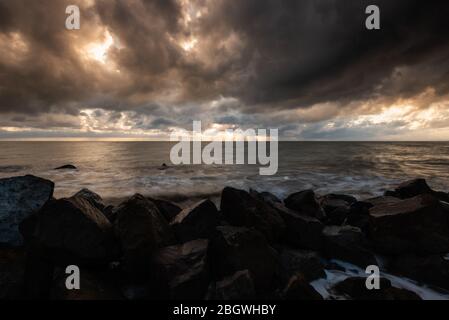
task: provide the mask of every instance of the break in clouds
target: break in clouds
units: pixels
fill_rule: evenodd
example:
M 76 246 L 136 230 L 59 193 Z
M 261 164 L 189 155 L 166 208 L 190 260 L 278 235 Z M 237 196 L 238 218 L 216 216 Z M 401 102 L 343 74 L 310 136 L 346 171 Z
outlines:
M 311 0 L 145 0 L 0 0 L 0 138 L 128 138 L 167 139 L 171 131 L 192 130 L 192 120 L 201 120 L 206 133 L 212 135 L 227 128 L 279 128 L 282 139 L 367 140 L 449 140 L 449 3 L 445 1 L 375 0 L 371 1 Z M 372 3 L 380 7 L 381 13 L 381 29 L 369 31 L 365 27 L 365 8 Z M 81 30 L 65 30 L 66 7 L 75 4 L 81 9 Z

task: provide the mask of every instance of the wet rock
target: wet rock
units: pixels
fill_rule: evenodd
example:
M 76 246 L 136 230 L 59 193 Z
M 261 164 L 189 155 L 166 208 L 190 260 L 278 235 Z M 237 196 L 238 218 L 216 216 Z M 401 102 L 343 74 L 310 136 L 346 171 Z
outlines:
M 153 202 L 157 207 L 161 213 L 169 223 L 170 222 L 183 210 L 180 207 L 173 203 L 169 201 L 158 199 L 149 198 L 149 200 Z
M 237 271 L 234 275 L 225 278 L 225 279 L 210 285 L 207 300 L 218 300 L 222 301 L 237 300 L 251 300 L 256 298 L 256 295 L 253 281 L 249 270 Z
M 134 278 L 144 280 L 149 274 L 151 267 L 151 257 L 156 249 L 175 244 L 176 242 L 174 234 L 168 223 L 153 203 L 141 195 L 137 194 L 119 206 L 116 213 L 116 219 L 114 224 L 115 232 L 120 241 L 121 246 L 123 253 L 123 266 L 127 273 Z
M 103 213 L 106 207 L 106 206 L 101 196 L 87 189 L 82 189 L 73 196 L 76 197 L 81 197 L 85 199 L 91 203 L 91 205 L 95 207 Z
M 336 194 L 329 194 L 318 198 L 319 203 L 327 214 L 328 214 L 335 210 L 336 209 L 340 208 L 344 208 L 349 209 L 351 205 L 357 201 L 358 200 L 354 197 L 348 195 Z
M 155 256 L 154 262 L 158 268 L 158 275 L 166 287 L 166 292 L 168 292 L 168 297 L 172 299 L 194 300 L 203 299 L 206 293 L 210 279 L 210 271 L 207 256 L 209 241 L 200 239 L 188 242 L 182 245 L 166 247 L 159 250 Z
M 316 196 L 313 190 L 305 190 L 291 195 L 284 200 L 285 206 L 290 209 L 295 211 L 301 214 L 312 217 L 322 220 L 326 218 L 326 214 L 318 201 Z
M 304 301 L 313 300 L 323 300 L 323 298 L 307 281 L 300 273 L 296 275 L 291 277 L 285 289 L 283 290 L 282 297 L 287 300 L 306 300 Z
M 277 266 L 277 259 L 276 252 L 268 244 L 265 238 L 260 232 L 243 227 L 237 227 L 221 226 L 216 228 L 217 232 L 211 244 L 211 261 L 213 265 L 213 269 L 216 279 L 221 279 L 224 277 L 229 276 L 240 270 L 249 270 L 253 278 L 256 289 L 258 292 L 267 290 L 272 286 Z
M 302 248 L 316 250 L 322 249 L 322 236 L 323 224 L 318 219 L 308 216 L 299 214 L 294 211 L 287 208 L 281 204 L 274 204 L 275 209 L 283 219 L 286 227 L 283 239 L 288 243 L 297 247 Z
M 282 203 L 282 201 L 277 197 L 271 193 L 267 192 L 258 192 L 252 189 L 250 189 L 250 195 L 257 199 L 262 201 L 268 204 L 273 206 L 275 204 Z
M 424 194 L 432 195 L 442 201 L 449 202 L 449 196 L 447 193 L 435 191 L 430 188 L 427 183 L 425 179 L 414 179 L 400 184 L 394 191 L 387 191 L 385 195 L 396 197 L 402 199 L 407 199 L 415 197 L 419 195 L 426 195 Z
M 53 200 L 48 201 L 42 209 L 37 213 L 30 216 L 21 223 L 20 230 L 28 246 L 33 247 L 33 249 L 39 248 L 43 256 L 57 264 L 64 264 L 68 263 L 79 264 L 103 264 L 113 260 L 117 256 L 118 250 L 118 246 L 113 233 L 113 228 L 111 224 L 104 215 L 85 198 L 77 196 L 65 199 Z
M 280 263 L 281 267 L 280 274 L 284 281 L 288 281 L 292 276 L 300 272 L 308 281 L 312 281 L 326 276 L 324 270 L 324 266 L 319 256 L 316 252 L 311 251 L 299 250 L 295 249 L 283 248 L 280 253 Z
M 64 165 L 56 168 L 53 170 L 77 170 L 77 167 L 73 165 L 69 164 L 68 165 Z
M 0 301 L 22 299 L 23 297 L 25 267 L 25 252 L 23 248 L 16 248 L 0 247 Z
M 185 209 L 174 218 L 170 225 L 173 229 L 177 238 L 181 242 L 185 242 L 196 239 L 209 239 L 214 233 L 216 225 L 217 226 L 219 217 L 217 208 L 213 202 L 209 200 L 204 200 Z
M 285 229 L 284 222 L 277 212 L 269 205 L 264 202 L 252 197 L 249 193 L 245 191 L 227 187 L 223 191 L 221 201 L 221 211 L 225 219 L 232 225 L 237 226 L 254 227 L 265 235 L 266 238 L 270 241 L 275 241 L 281 237 Z
M 389 280 L 384 278 L 380 278 L 380 288 L 376 289 L 368 290 L 366 284 L 367 278 L 359 277 L 352 277 L 345 280 L 337 284 L 334 288 L 336 292 L 343 294 L 355 300 L 421 300 L 419 296 L 412 292 L 408 291 L 404 289 L 399 289 L 392 286 Z
M 448 213 L 443 207 L 436 197 L 429 195 L 421 195 L 396 202 L 377 205 L 370 209 L 370 215 L 369 236 L 375 247 L 379 251 L 386 254 L 400 254 L 413 253 L 426 255 L 431 254 L 445 253 L 449 252 L 449 236 Z
M 347 220 L 350 215 L 350 208 L 348 207 L 338 207 L 328 213 L 327 214 L 327 218 L 325 221 L 326 225 L 333 225 L 340 226 Z
M 32 214 L 40 210 L 53 196 L 54 185 L 51 181 L 28 175 L 28 176 L 0 179 L 0 243 L 17 246 L 22 244 L 23 240 L 18 227 L 20 222 Z
M 355 264 L 365 269 L 369 265 L 376 265 L 377 263 L 374 254 L 367 249 L 367 242 L 363 234 L 359 228 L 348 226 L 344 226 L 340 227 L 336 226 L 328 226 L 323 229 L 324 243 L 324 251 L 327 257 L 346 261 Z
M 421 256 L 410 254 L 406 255 L 400 256 L 392 260 L 388 267 L 389 271 L 423 283 L 433 285 L 442 288 L 449 289 L 449 259 L 448 259 L 441 255 Z

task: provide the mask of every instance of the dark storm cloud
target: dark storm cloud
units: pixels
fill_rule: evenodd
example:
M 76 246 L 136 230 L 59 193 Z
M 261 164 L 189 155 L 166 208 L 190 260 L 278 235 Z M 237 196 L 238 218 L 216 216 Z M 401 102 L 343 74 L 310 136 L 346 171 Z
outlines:
M 270 111 L 309 107 L 319 103 L 336 103 L 348 114 L 353 110 L 344 107 L 353 102 L 380 98 L 385 100 L 412 97 L 430 86 L 438 97 L 449 92 L 449 23 L 448 1 L 380 0 L 306 0 L 302 1 L 284 0 L 198 0 L 186 1 L 164 0 L 44 0 L 40 1 L 18 0 L 0 0 L 0 69 L 0 113 L 14 114 L 16 120 L 7 122 L 26 125 L 29 120 L 18 115 L 61 114 L 77 116 L 81 110 L 92 108 L 112 110 L 108 117 L 114 123 L 122 119 L 121 111 L 134 111 L 135 115 L 130 118 L 138 128 L 164 128 L 174 124 L 188 128 L 192 119 L 198 119 L 205 115 L 210 105 L 223 114 L 212 115 L 218 123 L 255 124 L 278 124 L 286 133 L 295 129 L 288 122 L 298 120 L 273 114 L 258 119 L 252 115 Z M 111 72 L 84 57 L 82 51 L 88 44 L 99 40 L 107 29 L 120 44 L 110 47 L 108 58 L 118 71 Z M 71 33 L 64 29 L 65 9 L 68 4 L 79 4 L 82 12 L 82 29 Z M 365 28 L 365 7 L 375 3 L 381 8 L 381 30 L 369 31 Z M 191 52 L 186 52 L 180 43 L 194 37 L 198 42 Z M 44 124 L 67 122 L 62 119 L 47 118 Z M 156 117 L 149 123 L 138 118 L 146 115 Z M 71 118 L 67 126 L 77 126 Z M 185 17 L 191 11 L 190 22 Z

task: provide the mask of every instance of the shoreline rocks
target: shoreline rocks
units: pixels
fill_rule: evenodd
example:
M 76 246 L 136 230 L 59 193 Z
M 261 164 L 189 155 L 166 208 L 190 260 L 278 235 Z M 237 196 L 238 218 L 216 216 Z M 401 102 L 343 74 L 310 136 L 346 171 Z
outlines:
M 209 299 L 230 300 L 261 299 L 322 300 L 322 296 L 310 285 L 312 281 L 321 281 L 334 272 L 347 272 L 335 259 L 355 265 L 363 269 L 382 260 L 381 272 L 388 272 L 436 287 L 449 289 L 449 204 L 444 201 L 445 193 L 433 191 L 424 181 L 416 180 L 402 184 L 386 196 L 360 200 L 348 195 L 336 194 L 318 195 L 312 190 L 297 192 L 282 200 L 268 192 L 246 191 L 228 187 L 223 190 L 219 208 L 208 198 L 182 208 L 174 203 L 137 194 L 115 206 L 109 205 L 97 194 L 85 188 L 69 198 L 53 199 L 53 182 L 31 176 L 0 179 L 0 236 L 7 240 L 0 244 L 0 297 L 15 298 L 72 300 L 131 299 L 155 299 L 192 300 Z M 335 286 L 329 296 L 345 297 L 350 299 L 413 300 L 420 299 L 415 293 L 394 287 L 384 278 L 382 290 L 374 293 L 364 290 L 364 278 L 348 278 Z M 64 292 L 64 268 L 73 263 L 81 268 L 83 291 L 72 293 Z

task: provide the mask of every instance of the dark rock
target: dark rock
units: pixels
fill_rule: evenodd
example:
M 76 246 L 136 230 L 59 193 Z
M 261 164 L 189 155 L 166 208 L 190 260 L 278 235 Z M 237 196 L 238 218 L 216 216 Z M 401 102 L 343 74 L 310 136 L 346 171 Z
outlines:
M 274 207 L 284 221 L 286 228 L 283 238 L 292 245 L 302 248 L 316 250 L 322 249 L 322 231 L 324 226 L 318 219 L 308 216 L 299 214 L 281 204 L 275 204 Z
M 123 267 L 128 274 L 136 278 L 140 278 L 143 280 L 148 276 L 151 268 L 151 257 L 156 249 L 175 244 L 176 242 L 174 234 L 168 223 L 153 203 L 141 195 L 137 194 L 119 206 L 116 213 L 116 219 L 114 224 L 116 234 L 120 241 L 123 254 Z
M 343 224 L 348 218 L 350 215 L 350 208 L 348 207 L 338 207 L 333 210 L 328 212 L 326 222 L 325 220 L 326 225 L 334 225 L 339 226 Z
M 209 300 L 229 301 L 230 300 L 251 300 L 256 298 L 256 295 L 253 281 L 250 272 L 247 270 L 237 272 L 233 275 L 226 278 L 218 282 L 211 284 L 207 298 Z
M 409 254 L 411 255 L 406 255 L 400 256 L 392 260 L 388 267 L 389 271 L 390 271 L 414 280 L 442 288 L 449 289 L 449 260 L 440 255 L 435 255 L 420 257 L 420 256 Z
M 32 214 L 40 210 L 44 205 L 48 201 L 52 198 L 53 194 L 54 186 L 53 182 L 29 175 L 28 176 L 0 179 L 0 243 L 16 246 L 23 244 L 23 240 L 18 228 L 20 222 Z
M 217 226 L 219 217 L 217 208 L 213 202 L 209 200 L 204 200 L 185 209 L 174 218 L 170 225 L 173 229 L 177 238 L 181 242 L 185 242 L 196 239 L 208 239 L 214 234 L 216 225 Z
M 153 202 L 157 207 L 161 213 L 169 223 L 170 222 L 183 210 L 180 207 L 173 203 L 169 201 L 158 199 L 149 198 L 149 200 Z
M 346 269 L 337 263 L 333 262 L 328 262 L 325 267 L 326 270 L 334 270 L 344 272 L 346 271 Z
M 430 188 L 427 183 L 425 179 L 414 179 L 400 184 L 394 191 L 387 191 L 385 195 L 390 195 L 402 199 L 407 199 L 415 197 L 419 195 L 423 195 L 427 194 L 432 195 L 442 201 L 449 202 L 449 196 L 447 193 L 435 191 Z
M 449 253 L 449 234 L 448 213 L 437 199 L 430 195 L 421 195 L 416 197 L 396 202 L 373 206 L 370 210 L 370 217 L 369 236 L 375 247 L 379 251 L 386 254 L 397 254 L 415 253 L 424 255 L 428 254 Z
M 0 247 L 0 301 L 11 300 L 15 300 L 23 298 L 24 279 L 25 269 L 25 252 L 23 248 L 14 248 Z
M 419 296 L 412 292 L 408 291 L 404 289 L 399 289 L 391 286 L 391 282 L 387 279 L 380 277 L 380 288 L 371 290 L 367 289 L 366 284 L 366 278 L 360 277 L 352 277 L 345 280 L 339 283 L 334 287 L 335 291 L 341 294 L 348 296 L 353 299 L 358 300 L 421 300 Z
M 118 285 L 117 280 L 107 273 L 92 272 L 85 269 L 80 270 L 80 290 L 68 290 L 65 283 L 68 276 L 63 269 L 57 269 L 55 272 L 51 294 L 51 299 L 61 301 L 98 301 L 103 300 L 107 301 L 114 300 L 124 300 L 124 297 L 121 292 Z
M 194 240 L 181 245 L 166 247 L 159 250 L 155 256 L 154 261 L 158 268 L 158 272 L 157 276 L 160 277 L 168 292 L 168 297 L 172 299 L 194 300 L 203 299 L 206 293 L 210 279 L 210 272 L 207 260 L 207 253 L 209 244 L 209 240 Z
M 27 245 L 42 249 L 42 254 L 50 260 L 57 264 L 62 264 L 71 263 L 79 265 L 86 264 L 100 264 L 107 263 L 116 257 L 118 252 L 118 246 L 114 238 L 113 229 L 112 225 L 102 213 L 88 201 L 81 197 L 71 197 L 71 198 L 56 200 L 51 200 L 37 213 L 30 216 L 21 223 L 20 230 L 27 244 Z
M 271 193 L 267 192 L 258 192 L 252 189 L 250 189 L 250 195 L 257 199 L 262 201 L 270 205 L 273 205 L 278 203 L 282 203 L 282 201 L 277 197 Z
M 284 248 L 280 253 L 280 262 L 281 268 L 280 273 L 283 280 L 288 281 L 294 274 L 301 273 L 308 281 L 312 281 L 326 276 L 324 270 L 324 266 L 318 254 L 312 251 L 297 250 Z
M 66 165 L 55 168 L 54 170 L 77 170 L 77 167 L 73 165 L 72 165 L 68 164 L 70 165 Z
M 369 265 L 376 265 L 377 263 L 374 254 L 367 249 L 366 239 L 360 229 L 349 226 L 344 226 L 340 227 L 336 226 L 329 226 L 324 228 L 323 232 L 324 240 L 324 251 L 326 256 L 355 264 L 365 269 Z
M 350 206 L 358 200 L 354 197 L 348 195 L 334 194 L 329 194 L 318 198 L 318 201 L 326 213 L 327 215 L 336 209 L 340 208 L 344 208 L 349 209 Z
M 237 226 L 254 227 L 265 235 L 266 238 L 270 241 L 274 241 L 280 238 L 284 232 L 285 228 L 284 222 L 277 212 L 269 205 L 264 202 L 252 197 L 249 193 L 245 191 L 227 187 L 223 191 L 221 201 L 221 211 L 225 219 L 232 225 Z
M 313 300 L 323 300 L 323 298 L 307 281 L 300 273 L 296 275 L 291 277 L 285 289 L 283 290 L 282 297 L 287 300 L 306 300 L 304 301 Z
M 216 279 L 221 279 L 224 277 L 229 276 L 240 270 L 249 270 L 253 278 L 255 284 L 256 290 L 261 291 L 269 289 L 273 283 L 277 266 L 277 261 L 276 252 L 268 244 L 264 236 L 258 231 L 242 227 L 231 227 L 221 226 L 216 228 L 217 232 L 211 244 L 211 260 Z
M 160 168 L 159 166 L 159 170 L 164 171 L 162 170 L 166 170 L 170 167 L 165 163 L 164 162 L 161 166 Z
M 326 218 L 326 214 L 318 201 L 316 196 L 313 190 L 305 190 L 291 195 L 284 200 L 285 206 L 290 209 L 304 215 L 313 217 L 322 220 Z
M 91 203 L 91 205 L 95 207 L 103 213 L 106 207 L 106 206 L 101 196 L 87 189 L 82 189 L 82 190 L 75 194 L 74 197 L 81 197 L 85 199 Z

